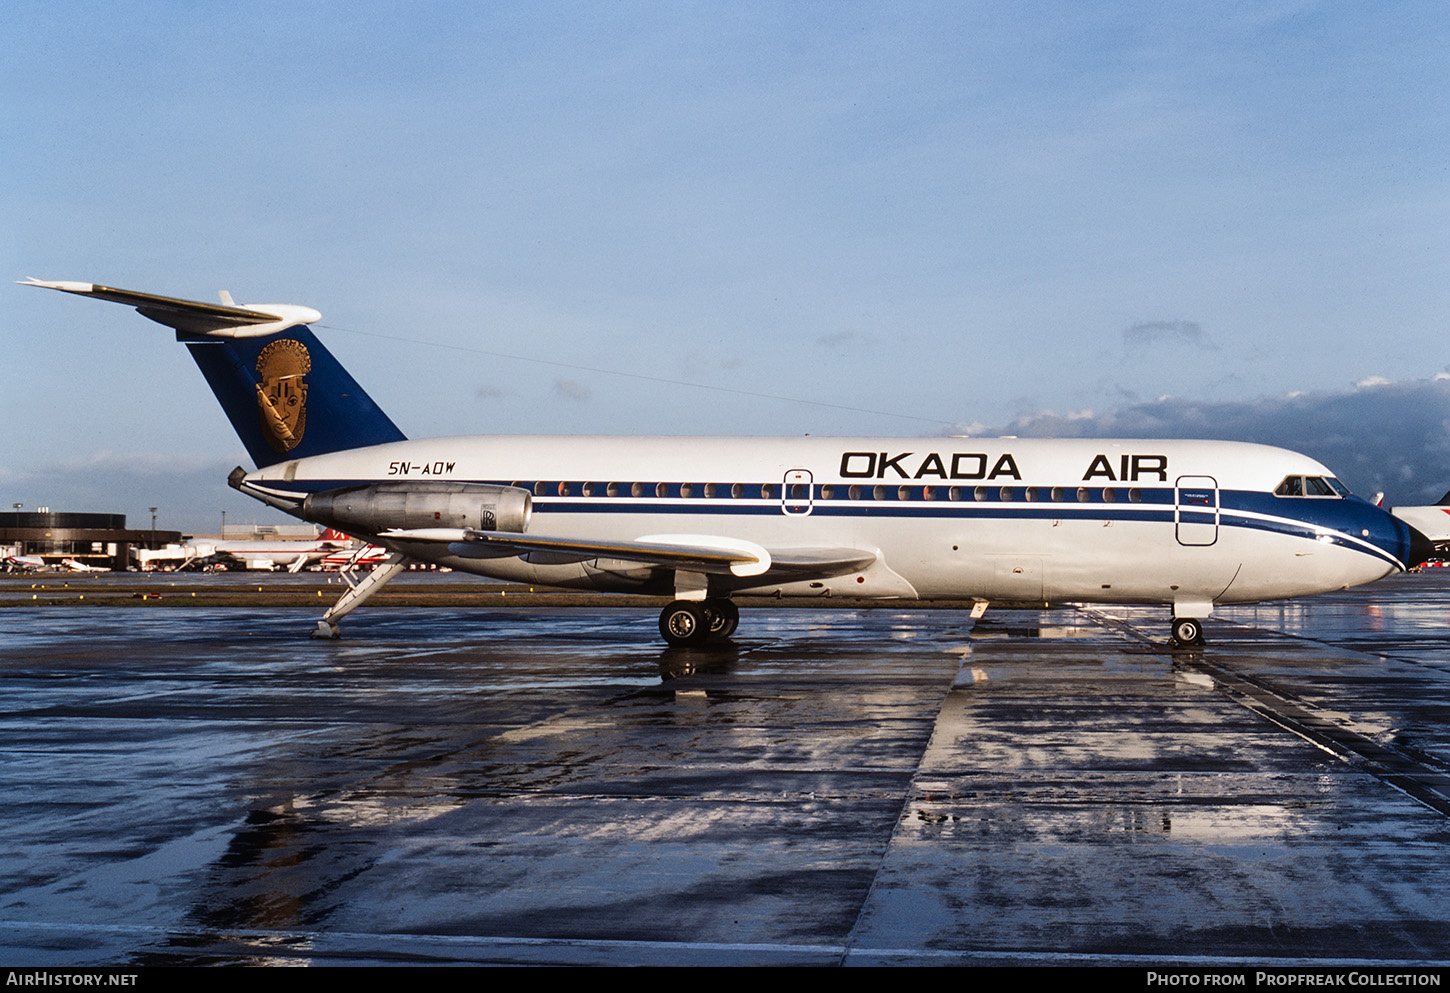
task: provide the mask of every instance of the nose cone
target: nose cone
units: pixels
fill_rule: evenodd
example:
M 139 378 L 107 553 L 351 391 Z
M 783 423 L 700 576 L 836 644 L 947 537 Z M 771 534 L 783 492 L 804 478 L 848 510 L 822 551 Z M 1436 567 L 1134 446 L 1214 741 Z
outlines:
M 1405 570 L 1421 564 L 1435 555 L 1434 545 L 1427 536 L 1409 524 L 1379 507 L 1365 503 L 1361 509 L 1364 515 L 1363 534 L 1368 541 L 1389 555 Z

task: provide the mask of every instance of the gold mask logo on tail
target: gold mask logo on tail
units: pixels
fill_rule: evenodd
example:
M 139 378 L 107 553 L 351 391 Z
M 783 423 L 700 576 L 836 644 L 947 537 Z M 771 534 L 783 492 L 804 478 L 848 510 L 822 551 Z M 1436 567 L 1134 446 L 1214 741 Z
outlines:
M 283 338 L 266 346 L 259 354 L 256 371 L 261 380 L 256 389 L 261 426 L 269 445 L 278 452 L 290 451 L 302 442 L 305 429 L 308 386 L 304 378 L 311 368 L 310 354 L 302 342 Z

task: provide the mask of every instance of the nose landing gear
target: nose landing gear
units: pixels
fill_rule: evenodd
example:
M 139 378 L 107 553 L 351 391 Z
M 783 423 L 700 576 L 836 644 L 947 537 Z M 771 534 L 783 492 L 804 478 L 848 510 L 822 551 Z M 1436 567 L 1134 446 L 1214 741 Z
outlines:
M 1178 648 L 1199 647 L 1205 645 L 1201 620 L 1194 618 L 1174 618 L 1171 629 L 1171 642 L 1173 646 Z

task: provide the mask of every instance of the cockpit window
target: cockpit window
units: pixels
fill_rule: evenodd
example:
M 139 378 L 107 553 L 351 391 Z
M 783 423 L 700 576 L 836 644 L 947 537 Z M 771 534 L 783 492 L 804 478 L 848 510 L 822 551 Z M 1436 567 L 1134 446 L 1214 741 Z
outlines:
M 1333 477 L 1307 476 L 1295 476 L 1287 476 L 1274 491 L 1277 496 L 1305 496 L 1317 498 L 1338 498 L 1348 495 L 1348 490 Z

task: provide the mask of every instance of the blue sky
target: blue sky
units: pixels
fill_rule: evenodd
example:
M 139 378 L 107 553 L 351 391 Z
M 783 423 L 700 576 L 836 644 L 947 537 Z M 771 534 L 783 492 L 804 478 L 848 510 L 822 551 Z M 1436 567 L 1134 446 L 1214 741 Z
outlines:
M 1331 463 L 1356 489 L 1388 489 L 1394 502 L 1426 502 L 1450 486 L 1446 329 L 1450 319 L 1450 17 L 1441 3 L 336 3 L 51 3 L 11 5 L 0 64 L 0 246 L 10 278 L 74 279 L 183 296 L 306 304 L 324 313 L 319 333 L 410 436 L 469 433 L 868 434 L 1155 432 L 1289 443 Z M 223 483 L 245 456 L 185 352 L 161 329 L 123 308 L 5 284 L 0 294 L 8 382 L 0 394 L 0 504 L 120 512 L 191 532 L 269 515 Z M 1356 411 L 1356 417 L 1302 417 L 1306 408 Z

